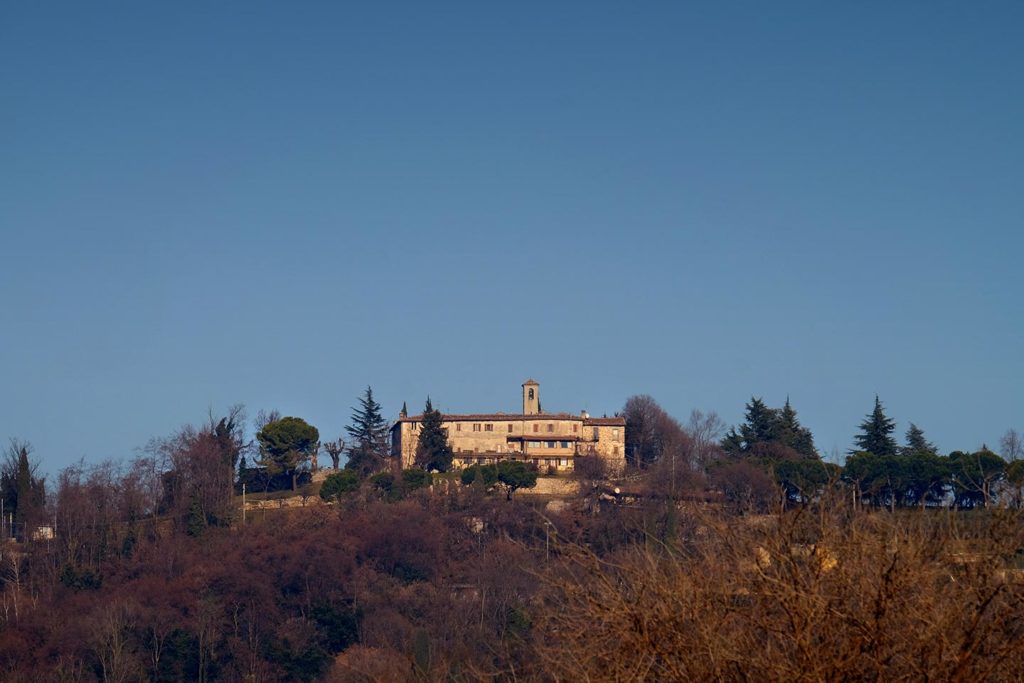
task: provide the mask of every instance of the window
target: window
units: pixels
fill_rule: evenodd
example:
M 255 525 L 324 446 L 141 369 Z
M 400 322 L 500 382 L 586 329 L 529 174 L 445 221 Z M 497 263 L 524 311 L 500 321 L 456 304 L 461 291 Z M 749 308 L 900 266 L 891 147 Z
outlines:
M 533 400 L 535 396 L 535 392 L 532 388 L 528 390 L 528 396 L 529 400 Z
M 472 431 L 475 432 L 480 432 L 481 430 L 481 425 L 478 423 L 474 423 L 472 426 Z
M 617 441 L 618 439 L 619 441 L 619 429 L 614 427 L 613 432 L 613 439 Z
M 554 448 L 556 443 L 555 441 L 546 441 L 545 443 L 545 447 L 548 448 Z
M 530 448 L 539 448 L 541 442 L 537 441 L 531 441 L 527 443 Z
M 418 430 L 417 429 L 418 425 L 414 422 L 411 426 L 412 431 Z
M 535 423 L 533 425 L 533 432 L 536 433 L 539 431 L 539 425 Z
M 594 426 L 593 431 L 593 440 L 598 442 L 599 438 L 599 428 Z
M 510 422 L 507 426 L 507 430 L 510 434 L 513 430 L 513 426 Z
M 578 427 L 579 425 L 574 423 L 572 429 L 573 433 L 577 433 L 578 431 Z
M 568 465 L 568 459 L 563 457 L 560 461 L 560 465 L 563 467 L 567 467 Z
M 616 444 L 616 446 L 613 446 L 612 452 L 613 450 L 613 455 L 618 455 L 619 453 L 619 448 Z
M 554 432 L 554 425 L 553 423 L 549 423 L 547 426 L 547 432 L 551 433 Z
M 484 427 L 484 431 L 488 432 L 492 432 L 493 430 L 493 424 L 485 424 Z
M 560 447 L 563 448 L 569 448 L 569 442 L 567 441 L 561 441 L 560 443 Z
M 456 431 L 461 431 L 461 423 L 457 423 L 456 426 Z

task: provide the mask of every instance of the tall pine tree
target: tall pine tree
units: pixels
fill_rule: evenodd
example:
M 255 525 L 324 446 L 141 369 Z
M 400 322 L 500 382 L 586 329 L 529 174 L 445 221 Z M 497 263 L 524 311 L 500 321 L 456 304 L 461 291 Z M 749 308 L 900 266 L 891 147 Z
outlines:
M 820 458 L 814 445 L 813 436 L 810 430 L 802 426 L 788 398 L 782 409 L 769 408 L 762 399 L 752 397 L 751 401 L 746 405 L 745 422 L 737 428 L 732 428 L 721 442 L 722 448 L 727 452 L 734 454 L 755 454 L 762 457 L 791 459 L 794 454 L 808 458 Z
M 345 429 L 352 438 L 352 444 L 349 448 L 346 468 L 355 470 L 364 476 L 380 471 L 384 468 L 389 453 L 388 434 L 388 424 L 382 414 L 381 405 L 374 400 L 372 388 L 368 386 L 363 397 L 359 399 L 359 408 L 353 408 L 351 424 Z
M 751 401 L 746 405 L 745 422 L 740 426 L 738 431 L 733 427 L 725 437 L 722 442 L 723 449 L 731 453 L 747 452 L 757 444 L 771 442 L 777 438 L 780 424 L 779 411 L 768 407 L 761 398 L 752 397 Z
M 807 458 L 818 458 L 819 455 L 815 447 L 812 432 L 800 424 L 796 411 L 792 407 L 788 396 L 785 405 L 779 412 L 779 420 L 777 429 L 779 442 Z
M 906 433 L 906 446 L 900 450 L 903 455 L 911 455 L 917 453 L 925 453 L 937 456 L 938 452 L 936 446 L 927 440 L 922 429 L 915 424 L 911 423 Z
M 897 454 L 898 450 L 896 441 L 892 436 L 896 423 L 885 415 L 882 404 L 876 394 L 874 409 L 859 426 L 861 433 L 854 438 L 857 448 L 850 451 L 852 453 L 860 451 L 872 453 L 877 456 L 892 456 Z
M 447 472 L 452 468 L 453 453 L 442 425 L 443 417 L 439 411 L 433 409 L 429 396 L 426 402 L 415 458 L 415 462 L 417 466 L 427 471 Z

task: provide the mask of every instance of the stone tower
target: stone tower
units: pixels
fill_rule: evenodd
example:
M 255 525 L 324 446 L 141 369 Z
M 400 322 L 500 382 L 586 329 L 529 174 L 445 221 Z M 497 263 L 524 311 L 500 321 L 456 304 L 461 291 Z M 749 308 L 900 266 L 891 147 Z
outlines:
M 533 415 L 540 414 L 541 410 L 540 406 L 539 389 L 539 383 L 532 379 L 528 379 L 522 386 L 523 392 L 523 415 Z

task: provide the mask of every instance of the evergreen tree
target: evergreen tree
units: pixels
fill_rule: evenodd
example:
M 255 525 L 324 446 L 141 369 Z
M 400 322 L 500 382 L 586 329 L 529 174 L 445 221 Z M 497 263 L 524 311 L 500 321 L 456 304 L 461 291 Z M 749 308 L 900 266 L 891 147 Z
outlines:
M 36 476 L 37 465 L 30 462 L 29 458 L 32 448 L 30 444 L 12 439 L 4 460 L 0 468 L 0 495 L 4 502 L 5 515 L 13 513 L 14 529 L 18 533 L 25 533 L 29 523 L 37 521 L 36 517 L 45 504 L 45 483 L 43 478 Z
M 522 461 L 510 460 L 502 460 L 497 465 L 497 475 L 498 483 L 506 490 L 506 498 L 510 501 L 515 491 L 521 488 L 532 488 L 536 486 L 538 474 L 536 470 Z
M 330 474 L 326 477 L 322 484 L 319 494 L 322 499 L 328 501 L 337 499 L 344 494 L 350 493 L 357 490 L 360 484 L 358 476 L 354 470 L 341 470 Z
M 299 417 L 285 417 L 268 424 L 256 435 L 263 458 L 260 463 L 272 474 L 280 472 L 290 475 L 292 482 L 292 491 L 296 490 L 296 482 L 297 468 L 316 454 L 319 449 L 319 433 L 317 429 Z
M 193 496 L 188 511 L 186 530 L 187 535 L 193 537 L 199 537 L 203 535 L 207 528 L 207 519 L 199 500 L 198 496 Z
M 900 450 L 903 455 L 911 455 L 917 453 L 925 453 L 935 455 L 938 453 L 936 446 L 926 439 L 923 430 L 913 423 L 911 423 L 906 433 L 906 446 Z
M 777 438 L 779 442 L 807 458 L 820 458 L 814 445 L 813 436 L 809 429 L 802 426 L 798 420 L 796 411 L 792 407 L 788 396 L 786 402 L 779 414 L 777 429 Z
M 433 409 L 429 396 L 426 402 L 415 458 L 416 466 L 428 472 L 435 470 L 442 472 L 446 472 L 452 468 L 453 453 L 442 425 L 443 417 L 439 411 Z
M 895 421 L 888 418 L 884 413 L 883 407 L 877 395 L 876 396 L 874 409 L 859 426 L 861 433 L 854 438 L 857 448 L 850 451 L 852 453 L 859 452 L 867 452 L 883 457 L 896 455 L 898 451 L 896 440 L 892 436 L 895 426 Z
M 24 533 L 26 523 L 32 511 L 37 508 L 40 501 L 35 501 L 33 480 L 28 459 L 28 448 L 22 447 L 19 452 L 18 465 L 16 472 L 15 486 L 16 496 L 15 525 L 22 528 Z
M 748 451 L 757 444 L 771 442 L 778 438 L 780 426 L 780 418 L 779 411 L 768 407 L 761 398 L 752 397 L 751 401 L 746 405 L 745 422 L 740 426 L 738 431 L 733 427 L 725 437 L 722 442 L 723 449 L 734 454 Z
M 345 428 L 354 441 L 349 449 L 349 458 L 345 467 L 356 471 L 365 476 L 383 469 L 389 452 L 388 435 L 388 425 L 382 414 L 381 406 L 373 399 L 372 388 L 368 386 L 364 395 L 359 401 L 359 407 L 353 409 L 351 424 Z
M 231 507 L 231 498 L 234 485 L 234 476 L 242 453 L 245 446 L 242 431 L 242 422 L 244 422 L 244 415 L 242 406 L 238 405 L 231 408 L 228 415 L 217 421 L 211 416 L 210 427 L 209 431 L 217 448 L 224 471 L 225 477 L 224 486 L 222 490 L 222 505 Z

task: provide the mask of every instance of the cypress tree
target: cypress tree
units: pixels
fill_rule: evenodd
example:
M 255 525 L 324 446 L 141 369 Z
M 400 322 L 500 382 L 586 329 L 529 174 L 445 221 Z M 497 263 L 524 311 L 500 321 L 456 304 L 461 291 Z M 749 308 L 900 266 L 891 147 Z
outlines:
M 878 396 L 876 395 L 874 409 L 860 425 L 861 434 L 855 436 L 856 449 L 849 451 L 853 453 L 859 451 L 869 452 L 877 456 L 892 456 L 897 454 L 898 450 L 896 441 L 892 436 L 895 426 L 895 421 L 886 416 Z
M 20 526 L 24 529 L 34 501 L 33 480 L 28 459 L 28 451 L 26 447 L 22 447 L 19 452 L 19 456 L 15 482 L 15 487 L 17 499 L 15 515 L 15 526 Z
M 436 470 L 440 472 L 446 472 L 452 468 L 453 453 L 442 425 L 443 417 L 439 411 L 433 409 L 431 401 L 428 396 L 423 415 L 423 421 L 419 436 L 415 460 L 417 466 L 427 471 Z
M 0 467 L 0 496 L 4 501 L 5 514 L 13 513 L 14 530 L 25 534 L 29 523 L 37 521 L 36 517 L 45 504 L 45 480 L 35 476 L 35 468 L 28 458 L 32 449 L 30 444 L 12 439 L 4 461 Z

